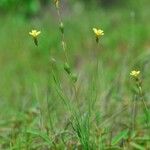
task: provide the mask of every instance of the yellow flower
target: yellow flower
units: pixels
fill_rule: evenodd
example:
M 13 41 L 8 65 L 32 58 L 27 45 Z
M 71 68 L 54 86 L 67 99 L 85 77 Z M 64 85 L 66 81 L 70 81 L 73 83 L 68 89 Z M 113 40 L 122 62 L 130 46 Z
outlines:
M 40 33 L 41 35 L 41 31 L 33 30 L 30 32 L 29 31 L 29 36 L 30 34 L 33 38 L 37 38 Z
M 35 45 L 38 46 L 38 39 L 37 38 L 40 33 L 41 35 L 41 31 L 33 30 L 30 32 L 29 31 L 29 36 L 30 34 L 33 38 Z
M 131 71 L 130 75 L 136 78 L 139 76 L 140 72 L 141 71 L 132 70 L 134 71 Z
M 93 29 L 93 30 L 97 38 L 103 35 L 104 35 L 104 31 L 100 29 L 94 28 Z

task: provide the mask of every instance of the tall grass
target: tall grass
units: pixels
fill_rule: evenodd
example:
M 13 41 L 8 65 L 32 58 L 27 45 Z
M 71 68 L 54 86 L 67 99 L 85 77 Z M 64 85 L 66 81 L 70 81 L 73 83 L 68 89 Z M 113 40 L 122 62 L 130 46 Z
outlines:
M 39 30 L 41 27 L 41 35 L 38 36 L 38 47 L 34 45 L 33 41 L 30 42 L 27 32 L 33 24 L 37 24 L 38 21 L 29 26 L 21 21 L 16 30 L 12 30 L 13 35 L 16 35 L 17 29 L 26 32 L 22 35 L 18 34 L 17 45 L 14 38 L 10 38 L 2 32 L 0 38 L 3 43 L 3 47 L 7 50 L 0 49 L 2 63 L 1 67 L 2 71 L 0 74 L 2 81 L 0 85 L 6 89 L 2 88 L 2 92 L 0 106 L 2 112 L 0 124 L 0 149 L 38 149 L 42 150 L 47 149 L 81 149 L 85 150 L 124 149 L 133 149 L 146 150 L 150 148 L 149 123 L 149 104 L 148 100 L 149 96 L 148 92 L 149 86 L 149 74 L 148 70 L 149 62 L 149 51 L 143 50 L 147 45 L 147 39 L 148 25 L 140 25 L 144 17 L 136 16 L 136 12 L 131 12 L 122 10 L 123 14 L 119 14 L 116 10 L 107 13 L 103 10 L 97 11 L 81 12 L 79 20 L 73 17 L 68 19 L 63 18 L 61 10 L 62 6 L 59 0 L 53 1 L 56 7 L 55 15 L 57 15 L 57 23 L 51 22 L 51 28 L 45 27 L 45 23 L 50 24 L 46 21 L 43 25 L 36 26 Z M 105 35 L 99 38 L 99 41 L 95 40 L 95 34 L 91 29 L 96 26 L 103 28 Z M 13 49 L 14 54 L 8 50 Z M 3 38 L 7 39 L 6 44 Z M 16 44 L 11 45 L 12 41 Z M 24 26 L 25 31 L 21 29 Z M 124 19 L 129 21 L 128 24 Z M 134 69 L 137 71 L 132 73 Z M 141 72 L 137 74 L 139 69 Z

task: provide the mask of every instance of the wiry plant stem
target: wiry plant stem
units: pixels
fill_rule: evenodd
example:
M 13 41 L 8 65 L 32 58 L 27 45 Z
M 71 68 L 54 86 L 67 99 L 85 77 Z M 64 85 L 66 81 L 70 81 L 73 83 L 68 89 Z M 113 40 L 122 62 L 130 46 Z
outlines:
M 146 103 L 144 98 L 144 94 L 142 88 L 142 84 L 139 78 L 136 79 L 136 84 L 138 89 L 138 93 L 141 100 L 143 104 L 145 114 L 146 118 L 146 122 L 148 128 L 149 125 L 149 111 Z
M 132 120 L 131 127 L 134 132 L 135 129 L 136 122 L 137 108 L 137 96 L 135 95 L 133 99 L 132 108 Z
M 59 26 L 62 36 L 61 42 L 63 51 L 64 53 L 65 61 L 68 62 L 68 57 L 66 49 L 66 45 L 64 31 L 64 25 L 62 19 L 62 18 L 59 7 L 56 7 L 57 11 L 57 13 L 59 21 Z

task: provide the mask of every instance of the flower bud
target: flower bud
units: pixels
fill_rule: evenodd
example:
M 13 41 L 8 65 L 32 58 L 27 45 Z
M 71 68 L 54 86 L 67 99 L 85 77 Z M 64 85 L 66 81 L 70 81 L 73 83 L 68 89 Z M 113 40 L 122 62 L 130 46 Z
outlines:
M 71 69 L 68 63 L 66 62 L 64 65 L 64 70 L 68 73 L 66 74 L 71 74 Z
M 77 77 L 77 76 L 74 72 L 72 75 L 71 73 L 71 78 L 74 83 L 76 83 L 78 78 Z
M 54 0 L 54 1 L 56 8 L 59 8 L 59 0 Z
M 59 27 L 62 34 L 64 33 L 64 24 L 61 22 Z

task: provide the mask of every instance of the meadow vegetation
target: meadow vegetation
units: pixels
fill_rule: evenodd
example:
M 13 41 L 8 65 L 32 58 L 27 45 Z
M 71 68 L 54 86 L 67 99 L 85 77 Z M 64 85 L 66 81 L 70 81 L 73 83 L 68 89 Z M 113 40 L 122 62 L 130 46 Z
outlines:
M 28 18 L 17 13 L 1 15 L 0 22 L 0 88 L 0 149 L 5 150 L 94 150 L 150 150 L 150 104 L 149 100 L 150 96 L 149 92 L 150 88 L 150 73 L 149 69 L 150 65 L 150 12 L 148 0 L 138 1 L 129 5 L 112 7 L 107 8 L 94 5 L 86 6 L 86 3 L 72 1 L 68 7 L 58 0 L 54 0 L 51 4 L 50 8 L 43 11 L 40 14 L 31 16 Z

